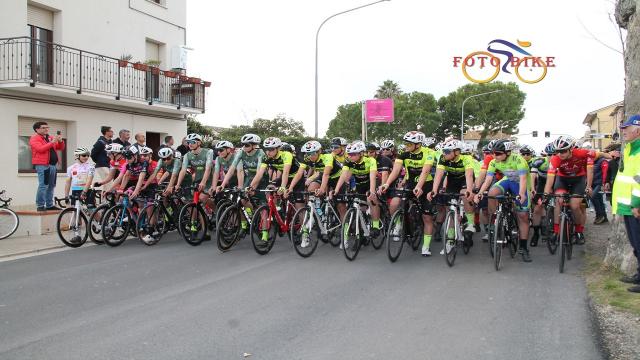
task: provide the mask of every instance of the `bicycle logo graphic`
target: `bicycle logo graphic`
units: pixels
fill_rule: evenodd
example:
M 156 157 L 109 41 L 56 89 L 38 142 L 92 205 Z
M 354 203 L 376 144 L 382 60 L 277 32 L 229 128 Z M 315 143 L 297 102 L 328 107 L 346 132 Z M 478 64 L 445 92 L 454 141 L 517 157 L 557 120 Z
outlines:
M 550 56 L 544 57 L 535 56 L 525 49 L 531 47 L 531 42 L 517 40 L 517 45 L 509 41 L 499 39 L 495 39 L 488 43 L 487 51 L 476 51 L 469 54 L 465 57 L 457 56 L 453 56 L 453 67 L 456 68 L 460 66 L 463 74 L 469 81 L 481 84 L 493 81 L 499 74 L 501 70 L 508 74 L 512 74 L 508 67 L 513 68 L 514 73 L 520 81 L 529 84 L 534 84 L 540 82 L 546 77 L 548 68 L 555 67 L 554 61 L 555 57 Z M 502 63 L 500 58 L 493 54 L 502 55 L 506 57 L 506 61 Z M 504 47 L 505 47 L 511 50 L 505 50 Z M 515 51 L 518 56 L 514 56 Z

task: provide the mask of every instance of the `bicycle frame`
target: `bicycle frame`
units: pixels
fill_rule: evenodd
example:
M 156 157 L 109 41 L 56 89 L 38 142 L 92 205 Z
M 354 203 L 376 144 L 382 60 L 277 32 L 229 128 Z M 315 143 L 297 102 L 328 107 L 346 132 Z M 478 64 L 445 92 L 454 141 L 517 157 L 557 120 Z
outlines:
M 293 204 L 286 200 L 285 213 L 285 218 L 283 221 L 282 217 L 277 209 L 275 202 L 275 197 L 273 193 L 276 190 L 260 190 L 267 193 L 267 205 L 269 209 L 269 214 L 267 220 L 267 226 L 270 227 L 272 219 L 275 219 L 281 233 L 285 233 L 289 232 L 290 228 L 290 222 L 287 215 L 289 208 L 293 206 Z
M 355 198 L 353 198 L 351 207 L 355 208 L 357 221 L 361 225 L 355 227 L 356 233 L 356 237 L 360 237 L 360 228 L 364 229 L 364 237 L 370 237 L 370 230 L 366 223 L 362 210 L 362 206 L 368 206 L 368 203 L 365 199 L 364 201 L 358 198 L 354 195 L 351 195 Z
M 309 208 L 312 215 L 309 219 L 304 226 L 307 227 L 308 232 L 310 233 L 314 224 L 314 220 L 318 224 L 320 231 L 321 235 L 328 235 L 328 232 L 336 229 L 342 226 L 339 224 L 332 228 L 327 228 L 325 222 L 317 213 L 315 203 L 316 199 L 315 195 L 310 194 L 309 199 L 307 203 L 307 207 Z M 339 218 L 334 208 L 330 205 L 328 201 L 324 201 L 324 217 L 331 211 L 336 218 Z

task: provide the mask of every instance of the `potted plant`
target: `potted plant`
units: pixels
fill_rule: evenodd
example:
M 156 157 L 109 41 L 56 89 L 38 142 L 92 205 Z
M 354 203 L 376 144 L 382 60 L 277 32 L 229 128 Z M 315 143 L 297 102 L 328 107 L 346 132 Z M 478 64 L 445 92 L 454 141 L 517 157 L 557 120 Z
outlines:
M 185 75 L 180 75 L 179 79 L 180 79 L 181 82 L 189 82 L 190 80 L 191 79 L 187 76 Z
M 150 59 L 145 61 L 145 64 L 151 67 L 151 73 L 154 75 L 158 75 L 160 72 L 159 65 L 160 67 L 161 61 L 157 60 Z
M 164 70 L 163 73 L 165 77 L 174 78 L 176 78 L 178 74 L 176 71 L 168 70 Z
M 147 71 L 149 67 L 148 65 L 140 62 L 137 62 L 132 65 L 134 69 L 141 71 Z
M 118 61 L 119 68 L 120 67 L 127 67 L 129 62 L 132 58 L 132 55 L 128 54 L 123 54 Z

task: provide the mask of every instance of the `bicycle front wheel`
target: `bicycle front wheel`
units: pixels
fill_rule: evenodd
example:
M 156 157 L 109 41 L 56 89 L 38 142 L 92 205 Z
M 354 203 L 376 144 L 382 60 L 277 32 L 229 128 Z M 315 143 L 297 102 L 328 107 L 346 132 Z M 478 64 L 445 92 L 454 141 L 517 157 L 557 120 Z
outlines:
M 224 252 L 230 250 L 239 238 L 241 226 L 239 207 L 234 204 L 226 207 L 222 214 L 220 216 L 218 220 L 219 225 L 216 229 L 216 239 L 219 250 Z
M 88 229 L 86 216 L 75 208 L 66 208 L 59 214 L 57 222 L 57 232 L 62 242 L 67 246 L 75 248 L 82 246 L 86 241 L 88 237 Z
M 349 261 L 353 261 L 357 257 L 360 247 L 361 242 L 359 238 L 363 236 L 364 229 L 358 227 L 360 226 L 358 219 L 357 214 L 355 209 L 351 208 L 346 212 L 342 227 L 342 245 L 345 256 Z
M 6 208 L 0 208 L 0 240 L 6 238 L 10 236 L 17 230 L 19 223 L 19 217 L 15 212 L 10 209 Z
M 418 250 L 423 240 L 423 223 L 422 218 L 414 204 L 409 209 L 409 226 L 411 237 L 410 241 L 413 251 Z
M 403 209 L 398 209 L 393 215 L 389 223 L 389 230 L 388 228 L 386 243 L 387 241 L 387 252 L 388 258 L 392 263 L 396 261 L 401 253 L 403 246 L 405 237 L 404 216 L 405 214 Z
M 263 205 L 256 210 L 253 216 L 250 227 L 251 240 L 255 251 L 260 255 L 264 255 L 268 254 L 274 245 L 278 230 L 279 224 L 276 223 L 274 219 L 270 217 L 270 211 L 268 205 Z
M 449 211 L 446 216 L 442 229 L 442 235 L 444 250 L 445 260 L 448 266 L 451 267 L 454 265 L 457 253 L 457 243 L 455 227 L 455 217 L 456 215 L 454 211 Z
M 503 223 L 503 219 L 502 214 L 497 214 L 496 218 L 494 223 L 493 242 L 494 266 L 496 271 L 499 271 L 501 267 L 501 263 L 503 246 L 506 240 L 505 235 Z
M 377 250 L 381 248 L 387 235 L 389 227 L 389 216 L 388 212 L 381 211 L 380 222 L 382 226 L 381 227 L 380 232 L 378 236 L 371 239 L 372 247 Z
M 107 204 L 104 204 L 97 207 L 91 215 L 89 219 L 89 236 L 90 240 L 96 244 L 100 245 L 104 244 L 102 237 L 102 220 L 106 212 L 111 206 Z
M 570 241 L 569 236 L 569 232 L 567 220 L 564 216 L 561 216 L 559 232 L 558 240 L 559 252 L 559 272 L 562 273 L 564 272 L 566 256 L 567 256 L 567 243 Z
M 326 214 L 326 219 L 325 225 L 327 229 L 327 235 L 329 243 L 334 247 L 340 246 L 341 237 L 339 233 L 342 224 L 340 219 L 334 207 L 330 205 Z
M 130 231 L 132 219 L 129 217 L 129 213 L 123 205 L 116 205 L 107 210 L 102 220 L 101 232 L 104 240 L 107 245 L 114 247 L 121 245 L 125 240 Z
M 311 256 L 314 252 L 318 244 L 319 240 L 318 227 L 316 223 L 316 220 L 311 210 L 308 206 L 298 210 L 294 215 L 291 230 L 290 228 L 291 237 L 295 251 L 299 255 L 304 258 Z
M 202 207 L 197 204 L 190 203 L 182 207 L 179 216 L 179 224 L 180 232 L 184 240 L 189 244 L 193 246 L 200 245 L 204 239 L 207 231 L 207 218 Z
M 137 224 L 137 236 L 142 243 L 149 246 L 157 244 L 160 240 L 164 233 L 164 229 L 167 219 L 165 219 L 165 215 L 160 211 L 160 205 L 151 204 L 144 207 L 141 212 Z

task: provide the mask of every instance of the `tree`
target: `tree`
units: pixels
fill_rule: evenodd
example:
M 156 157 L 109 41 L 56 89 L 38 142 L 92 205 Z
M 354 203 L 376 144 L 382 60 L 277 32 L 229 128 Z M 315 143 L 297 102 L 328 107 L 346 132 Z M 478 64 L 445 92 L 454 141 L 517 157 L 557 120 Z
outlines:
M 402 94 L 402 92 L 398 84 L 391 80 L 386 80 L 379 87 L 374 96 L 376 98 L 382 99 L 389 98 L 394 98 Z
M 274 136 L 282 138 L 288 137 L 291 138 L 302 138 L 305 136 L 303 122 L 289 118 L 282 114 L 278 114 L 274 119 L 267 119 L 259 118 L 254 120 L 251 126 L 245 125 L 238 126 L 234 125 L 227 129 L 221 130 L 218 137 L 235 143 L 245 134 L 249 133 L 253 133 L 259 136 L 263 139 Z
M 514 134 L 518 132 L 517 126 L 524 116 L 525 112 L 523 106 L 526 95 L 515 83 L 494 82 L 486 84 L 468 84 L 461 87 L 446 96 L 439 99 L 438 103 L 442 118 L 442 126 L 446 135 L 452 135 L 459 137 L 460 132 L 461 108 L 463 101 L 470 96 L 501 89 L 501 92 L 470 99 L 465 103 L 464 118 L 465 132 L 471 128 L 480 129 L 482 140 L 491 134 L 502 132 L 508 134 Z
M 204 136 L 205 135 L 211 135 L 211 131 L 204 125 L 200 122 L 197 119 L 195 115 L 188 115 L 187 118 L 187 133 L 196 133 Z
M 361 137 L 362 125 L 362 105 L 358 103 L 339 105 L 335 118 L 330 123 L 326 135 L 327 138 L 338 137 L 343 137 L 347 139 L 358 139 Z

